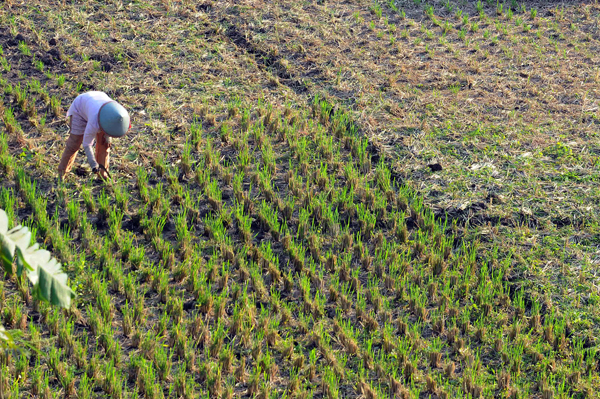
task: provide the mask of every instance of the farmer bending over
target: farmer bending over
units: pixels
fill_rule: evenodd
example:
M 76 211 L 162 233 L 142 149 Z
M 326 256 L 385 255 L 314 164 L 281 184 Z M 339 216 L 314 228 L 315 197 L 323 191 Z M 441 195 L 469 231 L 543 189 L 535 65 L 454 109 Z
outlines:
M 105 92 L 91 91 L 80 95 L 74 100 L 67 113 L 70 132 L 58 169 L 60 180 L 71 170 L 78 150 L 82 144 L 90 166 L 93 172 L 97 174 L 103 179 L 108 179 L 108 175 L 110 144 L 110 137 L 120 137 L 126 134 L 131 127 L 129 115 L 125 108 L 109 97 Z M 95 153 L 91 150 L 95 139 L 96 143 Z

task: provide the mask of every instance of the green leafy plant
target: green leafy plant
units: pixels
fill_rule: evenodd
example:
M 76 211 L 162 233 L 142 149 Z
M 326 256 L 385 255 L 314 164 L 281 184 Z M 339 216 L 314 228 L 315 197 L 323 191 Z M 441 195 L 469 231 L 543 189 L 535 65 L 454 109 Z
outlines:
M 0 241 L 2 246 L 0 256 L 5 272 L 10 275 L 14 273 L 14 261 L 16 253 L 16 273 L 19 277 L 24 273 L 34 287 L 33 293 L 36 298 L 64 308 L 69 308 L 75 294 L 67 284 L 68 276 L 61 270 L 61 265 L 47 250 L 39 248 L 38 243 L 31 245 L 32 235 L 28 227 L 19 225 L 9 230 L 9 220 L 5 211 L 0 208 Z M 10 335 L 3 329 L 0 333 L 0 343 L 7 345 L 12 343 Z

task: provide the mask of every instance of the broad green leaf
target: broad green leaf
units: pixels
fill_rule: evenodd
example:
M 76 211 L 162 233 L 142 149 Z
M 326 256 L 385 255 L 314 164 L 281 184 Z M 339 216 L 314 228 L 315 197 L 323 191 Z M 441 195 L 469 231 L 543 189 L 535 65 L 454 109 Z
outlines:
M 1 244 L 0 256 L 2 264 L 7 273 L 12 273 L 12 266 L 14 255 L 15 248 L 15 244 L 7 237 L 8 227 L 8 216 L 4 210 L 0 209 L 0 246 Z
M 25 248 L 28 247 L 31 241 L 31 233 L 26 226 L 17 225 L 18 226 L 10 230 L 6 233 L 8 237 L 12 240 L 17 247 Z
M 39 278 L 38 289 L 41 296 L 52 304 L 66 308 L 70 306 L 71 299 L 75 294 L 67 285 L 67 275 L 60 270 L 60 265 L 54 258 L 49 263 L 39 268 Z
M 0 210 L 0 234 L 6 234 L 8 230 L 9 222 L 8 217 L 5 211 L 1 209 Z
M 15 246 L 10 241 L 6 239 L 4 234 L 0 234 L 0 243 L 1 247 L 0 252 L 0 259 L 5 270 L 8 274 L 12 274 L 12 266 L 14 255 Z
M 24 251 L 17 247 L 17 263 L 28 270 L 27 275 L 34 287 L 39 298 L 47 301 L 54 305 L 69 308 L 71 300 L 75 295 L 73 291 L 67 285 L 68 276 L 61 269 L 61 264 L 54 258 L 50 254 L 47 250 L 39 249 L 39 245 L 35 244 Z
M 13 339 L 11 335 L 8 331 L 7 332 L 1 324 L 0 326 L 0 347 L 4 347 L 7 348 L 13 347 Z
M 0 209 L 0 237 L 2 248 L 0 253 L 4 267 L 11 273 L 15 250 L 17 254 L 17 272 L 19 276 L 25 269 L 28 278 L 34 286 L 34 291 L 39 298 L 61 307 L 69 307 L 71 300 L 76 294 L 67 286 L 67 276 L 61 269 L 61 264 L 51 256 L 50 252 L 40 248 L 37 243 L 30 246 L 31 238 L 31 233 L 27 227 L 20 225 L 8 231 L 8 218 L 5 212 Z
M 31 234 L 27 227 L 20 225 L 8 231 L 3 237 L 4 240 L 9 242 L 11 246 L 9 249 L 13 252 L 10 259 L 12 265 L 12 260 L 14 257 L 15 248 L 18 249 L 20 248 L 22 251 L 29 247 L 29 243 L 31 242 Z M 18 263 L 17 274 L 19 276 L 22 274 L 24 263 Z M 33 267 L 24 266 L 29 270 L 33 270 Z M 34 244 L 34 246 L 37 250 L 38 244 Z

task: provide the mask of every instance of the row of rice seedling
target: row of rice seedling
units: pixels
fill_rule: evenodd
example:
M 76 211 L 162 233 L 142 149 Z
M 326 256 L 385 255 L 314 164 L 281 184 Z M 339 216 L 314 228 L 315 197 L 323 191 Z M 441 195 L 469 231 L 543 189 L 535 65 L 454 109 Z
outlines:
M 331 162 L 320 151 L 305 151 L 324 137 L 324 126 L 301 118 L 307 126 L 289 125 L 282 117 L 283 134 L 268 133 L 272 116 L 264 115 L 249 129 L 256 129 L 254 136 L 240 130 L 238 134 L 252 149 L 249 164 L 260 166 L 265 153 L 285 146 L 290 148 L 290 158 L 324 165 L 313 173 L 301 174 L 302 163 L 274 164 L 284 183 L 275 194 L 268 182 L 275 176 L 260 168 L 238 184 L 239 194 L 223 198 L 226 165 L 212 161 L 222 149 L 208 144 L 196 160 L 200 171 L 210 162 L 212 172 L 200 180 L 184 178 L 172 165 L 161 182 L 151 187 L 146 171 L 138 170 L 138 204 L 128 195 L 117 205 L 120 187 L 113 189 L 114 202 L 104 193 L 98 197 L 97 221 L 89 227 L 92 237 L 105 233 L 107 238 L 88 244 L 95 270 L 86 277 L 90 293 L 97 300 L 79 315 L 96 338 L 96 352 L 88 361 L 88 378 L 97 374 L 104 363 L 115 377 L 97 384 L 107 393 L 116 395 L 124 385 L 118 370 L 122 365 L 121 332 L 144 352 L 143 369 L 135 375 L 157 376 L 166 383 L 174 364 L 198 370 L 199 378 L 180 385 L 218 391 L 232 389 L 221 373 L 245 362 L 239 380 L 246 381 L 246 370 L 255 370 L 247 380 L 248 393 L 285 390 L 271 381 L 288 361 L 298 366 L 308 360 L 308 368 L 295 367 L 299 392 L 320 388 L 326 395 L 335 396 L 341 382 L 364 394 L 429 391 L 444 396 L 467 391 L 476 396 L 492 392 L 521 388 L 513 377 L 513 385 L 491 383 L 492 372 L 481 369 L 481 354 L 495 357 L 514 374 L 521 374 L 522 352 L 513 354 L 500 334 L 494 343 L 494 349 L 471 349 L 488 340 L 488 325 L 504 326 L 510 339 L 523 346 L 542 333 L 548 346 L 538 346 L 540 356 L 550 356 L 566 346 L 563 318 L 545 321 L 547 328 L 535 327 L 540 308 L 529 316 L 517 293 L 512 304 L 504 276 L 509 263 L 503 262 L 490 270 L 486 263 L 479 264 L 472 249 L 455 247 L 450 233 L 407 190 L 394 187 L 385 163 L 365 170 L 364 145 L 357 136 L 333 142 Z M 70 239 L 78 226 L 73 201 L 66 197 L 66 224 L 54 234 Z M 16 183 L 22 199 L 35 201 L 35 184 L 19 169 Z M 137 267 L 130 263 L 129 254 L 143 236 L 150 243 Z M 123 230 L 124 218 L 134 219 L 125 209 L 144 209 L 137 222 L 141 231 L 136 233 Z M 273 354 L 283 336 L 292 334 L 303 343 L 290 354 L 289 344 Z M 144 200 L 145 187 L 154 192 L 155 203 L 175 204 L 148 211 L 151 195 Z M 86 336 L 71 338 L 68 332 L 60 347 L 65 351 Z M 185 184 L 185 196 L 198 196 L 197 203 L 178 197 L 177 184 Z M 389 387 L 374 386 L 368 382 L 389 376 Z M 244 217 L 250 218 L 251 239 L 244 238 Z M 183 305 L 194 301 L 198 314 L 195 318 Z M 174 247 L 191 248 L 186 256 L 176 257 Z M 176 225 L 176 234 L 164 233 L 167 222 Z M 113 306 L 123 297 L 129 298 L 119 312 Z M 343 118 L 332 112 L 330 128 Z M 66 261 L 71 255 L 68 247 L 58 253 Z M 323 184 L 323 168 L 334 171 Z M 239 301 L 248 301 L 245 310 L 235 310 Z M 533 327 L 525 336 L 520 326 L 527 323 Z M 186 208 L 196 209 L 200 216 L 189 217 Z M 95 209 L 89 198 L 80 208 Z M 254 198 L 246 206 L 236 198 Z M 72 381 L 59 372 L 56 381 Z M 199 365 L 214 359 L 216 367 Z M 149 389 L 139 381 L 139 393 Z M 122 319 L 122 326 L 115 326 L 115 316 Z M 148 292 L 156 304 L 148 305 Z M 190 336 L 178 333 L 192 328 Z M 191 236 L 190 229 L 205 233 Z M 313 106 L 314 117 L 322 111 Z M 466 365 L 457 372 L 456 363 Z M 283 201 L 290 194 L 295 201 Z M 267 305 L 256 309 L 256 302 Z M 388 374 L 400 369 L 401 375 Z M 543 381 L 551 370 L 544 370 Z M 78 222 L 88 224 L 86 216 Z M 356 173 L 351 168 L 370 172 Z

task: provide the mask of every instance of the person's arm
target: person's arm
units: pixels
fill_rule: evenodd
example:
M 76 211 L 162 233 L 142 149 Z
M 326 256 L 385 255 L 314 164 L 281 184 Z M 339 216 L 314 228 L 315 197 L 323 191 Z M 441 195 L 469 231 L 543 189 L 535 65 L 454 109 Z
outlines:
M 96 136 L 97 128 L 89 121 L 88 121 L 83 137 L 83 141 L 82 145 L 87 158 L 89 164 L 93 171 L 97 173 L 99 165 L 96 160 L 92 146 L 93 143 Z

